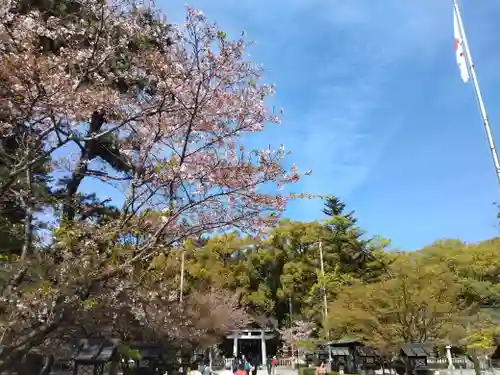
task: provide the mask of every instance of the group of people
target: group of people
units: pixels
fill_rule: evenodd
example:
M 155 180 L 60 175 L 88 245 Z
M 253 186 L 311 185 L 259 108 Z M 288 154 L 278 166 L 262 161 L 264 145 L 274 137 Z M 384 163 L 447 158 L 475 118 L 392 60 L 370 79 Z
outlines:
M 248 358 L 244 355 L 241 356 L 235 359 L 232 364 L 227 364 L 225 370 L 219 374 L 222 375 L 257 375 L 257 371 L 260 364 L 256 359 L 253 360 Z M 271 359 L 268 359 L 267 363 L 267 367 L 268 375 L 276 375 L 276 368 L 278 363 L 275 356 Z
M 190 369 L 188 369 L 188 374 L 191 375 L 211 375 L 212 373 L 211 369 L 209 365 L 209 362 L 205 360 L 201 360 L 200 362 L 194 363 Z
M 225 369 L 218 375 L 257 375 L 257 371 L 260 364 L 257 360 L 248 359 L 245 355 L 242 355 L 237 358 L 232 363 L 227 363 Z M 208 363 L 203 363 L 197 368 L 199 370 L 189 371 L 189 375 L 213 375 Z M 272 358 L 268 358 L 267 363 L 267 371 L 268 375 L 277 375 L 277 370 L 278 362 L 275 356 Z M 321 361 L 316 368 L 315 375 L 326 375 L 327 371 L 326 365 L 324 361 Z
M 240 355 L 242 356 L 236 359 L 235 360 L 232 365 L 232 370 L 233 374 L 238 375 L 257 375 L 258 364 L 256 360 L 252 360 L 247 358 L 245 355 Z

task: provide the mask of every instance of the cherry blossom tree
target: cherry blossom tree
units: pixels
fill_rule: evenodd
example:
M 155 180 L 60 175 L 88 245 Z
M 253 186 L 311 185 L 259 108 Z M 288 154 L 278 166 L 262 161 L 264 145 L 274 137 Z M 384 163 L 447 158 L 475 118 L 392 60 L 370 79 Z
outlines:
M 293 322 L 293 326 L 281 329 L 280 333 L 284 341 L 290 344 L 292 344 L 297 341 L 310 339 L 312 333 L 314 328 L 314 323 L 299 320 Z
M 0 354 L 0 371 L 27 353 L 61 337 L 82 322 L 100 316 L 109 325 L 126 316 L 152 331 L 179 327 L 179 335 L 200 337 L 209 330 L 222 331 L 231 315 L 236 323 L 245 320 L 244 315 L 222 291 L 212 291 L 204 298 L 191 298 L 189 304 L 180 307 L 169 299 L 170 288 L 145 282 L 159 272 L 150 266 L 158 255 L 182 245 L 183 241 L 230 228 L 254 233 L 272 223 L 286 205 L 287 197 L 276 192 L 285 184 L 297 181 L 300 176 L 295 165 L 288 171 L 283 168 L 284 148 L 246 150 L 243 141 L 243 134 L 262 131 L 265 125 L 279 122 L 277 115 L 266 107 L 265 99 L 274 92 L 273 86 L 260 83 L 262 70 L 246 59 L 243 39 L 231 40 L 201 13 L 187 8 L 185 24 L 179 27 L 169 24 L 154 6 L 133 1 L 75 0 L 0 0 L 0 138 L 15 137 L 23 127 L 23 142 L 17 141 L 15 154 L 0 153 L 1 161 L 7 171 L 0 180 L 0 193 L 30 202 L 36 197 L 32 181 L 35 170 L 49 161 L 53 178 L 51 210 L 46 213 L 53 225 L 52 231 L 46 234 L 44 247 L 34 241 L 33 210 L 28 210 L 24 222 L 29 246 L 24 246 L 22 255 L 1 263 L 0 334 L 3 349 Z M 217 301 L 225 301 L 225 313 L 207 314 Z M 117 193 L 103 199 L 100 189 L 105 183 Z
M 293 325 L 287 327 L 280 330 L 280 335 L 283 339 L 285 351 L 291 351 L 292 356 L 295 356 L 295 351 L 300 352 L 299 347 L 305 345 L 311 338 L 311 336 L 315 327 L 314 323 L 301 320 L 297 320 L 293 322 Z

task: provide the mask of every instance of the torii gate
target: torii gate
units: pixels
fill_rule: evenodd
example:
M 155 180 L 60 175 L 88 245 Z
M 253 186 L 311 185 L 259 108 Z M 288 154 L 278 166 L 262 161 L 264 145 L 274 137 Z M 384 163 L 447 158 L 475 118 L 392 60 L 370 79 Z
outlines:
M 266 340 L 272 340 L 275 336 L 272 330 L 266 329 L 242 329 L 238 330 L 233 330 L 230 335 L 226 336 L 227 339 L 233 339 L 233 356 L 235 359 L 238 355 L 238 340 L 261 340 L 261 345 L 262 365 L 266 366 L 267 362 L 267 357 Z

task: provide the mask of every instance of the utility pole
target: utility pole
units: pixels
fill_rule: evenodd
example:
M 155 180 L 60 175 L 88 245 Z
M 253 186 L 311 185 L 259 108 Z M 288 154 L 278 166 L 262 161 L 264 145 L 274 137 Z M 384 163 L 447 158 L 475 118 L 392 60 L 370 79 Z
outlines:
M 295 356 L 294 342 L 293 337 L 293 324 L 292 299 L 293 298 L 289 297 L 289 308 L 290 326 L 290 339 L 292 356 L 292 360 L 294 360 Z
M 328 324 L 328 306 L 326 288 L 326 283 L 324 267 L 322 243 L 320 240 L 319 244 L 320 260 L 321 271 L 322 277 L 323 300 L 324 308 L 324 321 L 323 325 L 324 325 L 326 339 L 330 342 L 330 332 Z M 327 345 L 328 349 L 329 363 L 332 364 L 332 355 L 330 347 Z
M 181 261 L 181 273 L 180 278 L 179 303 L 182 304 L 183 300 L 183 292 L 184 278 L 185 258 L 185 251 L 184 246 L 182 250 Z
M 327 326 L 328 312 L 327 294 L 326 291 L 324 265 L 323 257 L 322 242 L 320 241 L 319 243 L 320 261 L 322 280 L 323 299 L 324 309 L 324 327 L 326 332 L 327 339 L 329 339 L 329 330 Z

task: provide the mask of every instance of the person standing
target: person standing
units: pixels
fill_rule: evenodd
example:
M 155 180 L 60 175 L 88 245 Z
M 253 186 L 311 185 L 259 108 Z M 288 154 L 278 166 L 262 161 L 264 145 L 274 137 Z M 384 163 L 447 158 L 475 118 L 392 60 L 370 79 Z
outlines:
M 249 373 L 251 375 L 257 375 L 258 365 L 259 365 L 258 362 L 257 357 L 254 356 L 253 358 L 249 359 L 249 368 L 250 366 Z
M 204 365 L 205 365 L 202 372 L 202 375 L 211 375 L 212 372 L 210 367 L 209 363 L 205 363 Z
M 260 365 L 260 363 L 256 360 L 253 364 L 253 366 L 252 375 L 257 375 L 258 369 Z
M 251 365 L 247 358 L 244 356 L 242 357 L 243 361 L 243 369 L 246 371 L 247 375 L 250 375 L 251 367 Z
M 326 374 L 326 370 L 325 363 L 322 361 L 316 369 L 316 375 L 324 375 Z
M 266 361 L 266 363 L 267 371 L 268 375 L 271 375 L 272 367 L 272 361 L 270 357 L 268 357 Z
M 277 371 L 278 362 L 276 356 L 273 356 L 273 358 L 271 362 L 271 375 L 276 375 Z
M 235 358 L 235 360 L 233 366 L 233 370 L 235 374 L 240 368 L 244 370 L 244 363 L 245 359 L 244 355 L 240 355 L 239 357 Z
M 235 371 L 232 371 L 232 365 L 230 363 L 226 363 L 224 369 L 218 374 L 221 375 L 233 375 Z
M 235 375 L 247 375 L 247 373 L 244 368 L 244 364 L 242 362 L 238 364 L 238 368 L 236 372 L 235 371 Z

